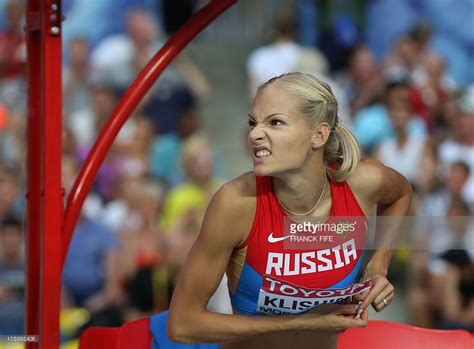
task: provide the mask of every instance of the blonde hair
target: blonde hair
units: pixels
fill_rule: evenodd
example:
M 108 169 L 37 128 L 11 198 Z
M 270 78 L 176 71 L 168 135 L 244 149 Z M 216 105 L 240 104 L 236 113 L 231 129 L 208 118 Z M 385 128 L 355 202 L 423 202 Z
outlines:
M 346 180 L 355 169 L 360 160 L 360 148 L 352 132 L 338 120 L 338 106 L 337 101 L 329 85 L 315 77 L 309 74 L 296 72 L 288 73 L 272 78 L 258 88 L 259 91 L 271 84 L 276 83 L 286 91 L 298 98 L 297 109 L 298 114 L 307 119 L 311 126 L 315 126 L 323 122 L 328 123 L 331 127 L 331 132 L 324 147 L 324 160 L 327 165 L 327 174 L 331 180 L 340 182 Z

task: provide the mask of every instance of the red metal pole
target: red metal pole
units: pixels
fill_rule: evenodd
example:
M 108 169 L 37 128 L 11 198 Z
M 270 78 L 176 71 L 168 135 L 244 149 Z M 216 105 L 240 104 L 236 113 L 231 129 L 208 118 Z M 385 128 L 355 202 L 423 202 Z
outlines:
M 60 310 L 61 276 L 62 267 L 61 262 L 61 247 L 63 208 L 61 177 L 62 140 L 62 66 L 61 21 L 60 0 L 42 0 L 41 5 L 41 24 L 42 50 L 41 54 L 42 74 L 42 118 L 43 122 L 42 133 L 42 154 L 43 158 L 41 228 L 40 292 L 39 333 L 40 348 L 59 348 L 60 338 L 59 314 Z
M 161 73 L 173 59 L 198 33 L 223 12 L 239 0 L 221 0 L 212 1 L 192 17 L 166 44 L 151 60 L 144 68 L 119 102 L 100 134 L 89 155 L 77 179 L 69 196 L 65 212 L 64 227 L 64 233 L 62 243 L 62 260 L 63 266 L 65 260 L 72 235 L 84 201 L 100 166 L 121 127 L 126 121 L 138 103 Z
M 40 116 L 40 83 L 41 63 L 39 59 L 31 59 L 40 56 L 41 46 L 39 8 L 39 1 L 29 0 L 27 4 L 26 15 L 26 28 L 27 54 L 29 58 L 27 62 L 28 96 L 28 119 L 27 140 L 28 144 L 27 163 L 27 218 L 26 222 L 27 230 L 25 247 L 26 251 L 26 268 L 25 323 L 25 334 L 34 335 L 39 333 L 38 317 L 39 309 L 39 284 L 40 236 L 40 192 L 41 182 L 40 173 L 41 169 L 40 160 L 41 156 L 40 145 L 40 133 L 41 129 Z M 37 344 L 27 344 L 27 348 L 37 347 Z
M 59 324 L 61 273 L 61 233 L 63 208 L 61 186 L 61 144 L 62 134 L 61 115 L 62 107 L 61 92 L 62 88 L 61 73 L 62 66 L 61 45 L 61 27 L 60 0 L 29 0 L 27 17 L 28 33 L 27 37 L 28 57 L 28 96 L 29 100 L 28 151 L 28 222 L 27 261 L 27 304 L 26 315 L 27 334 L 39 334 L 39 344 L 28 344 L 28 348 L 60 348 Z

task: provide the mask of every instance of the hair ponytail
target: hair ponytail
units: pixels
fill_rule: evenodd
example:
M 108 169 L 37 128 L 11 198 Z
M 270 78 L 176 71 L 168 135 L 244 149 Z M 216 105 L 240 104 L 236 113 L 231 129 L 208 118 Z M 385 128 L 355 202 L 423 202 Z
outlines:
M 337 122 L 329 137 L 324 149 L 324 159 L 327 164 L 327 173 L 331 180 L 338 182 L 346 180 L 355 169 L 359 163 L 361 155 L 359 146 L 353 134 L 346 126 L 339 122 Z

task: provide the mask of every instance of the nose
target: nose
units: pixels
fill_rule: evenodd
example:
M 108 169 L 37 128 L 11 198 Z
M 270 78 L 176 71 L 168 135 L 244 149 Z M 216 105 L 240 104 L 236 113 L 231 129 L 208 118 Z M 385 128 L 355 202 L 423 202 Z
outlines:
M 257 125 L 250 130 L 249 134 L 249 138 L 252 142 L 256 143 L 259 141 L 263 140 L 265 136 L 265 134 L 262 128 Z

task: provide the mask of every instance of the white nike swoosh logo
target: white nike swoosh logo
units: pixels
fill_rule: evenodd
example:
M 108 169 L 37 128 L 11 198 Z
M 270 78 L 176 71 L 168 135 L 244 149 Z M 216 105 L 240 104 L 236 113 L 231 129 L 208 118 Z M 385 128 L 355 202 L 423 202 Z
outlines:
M 290 237 L 290 235 L 279 237 L 273 237 L 273 233 L 272 231 L 268 237 L 268 242 L 273 243 L 279 242 L 284 240 Z

